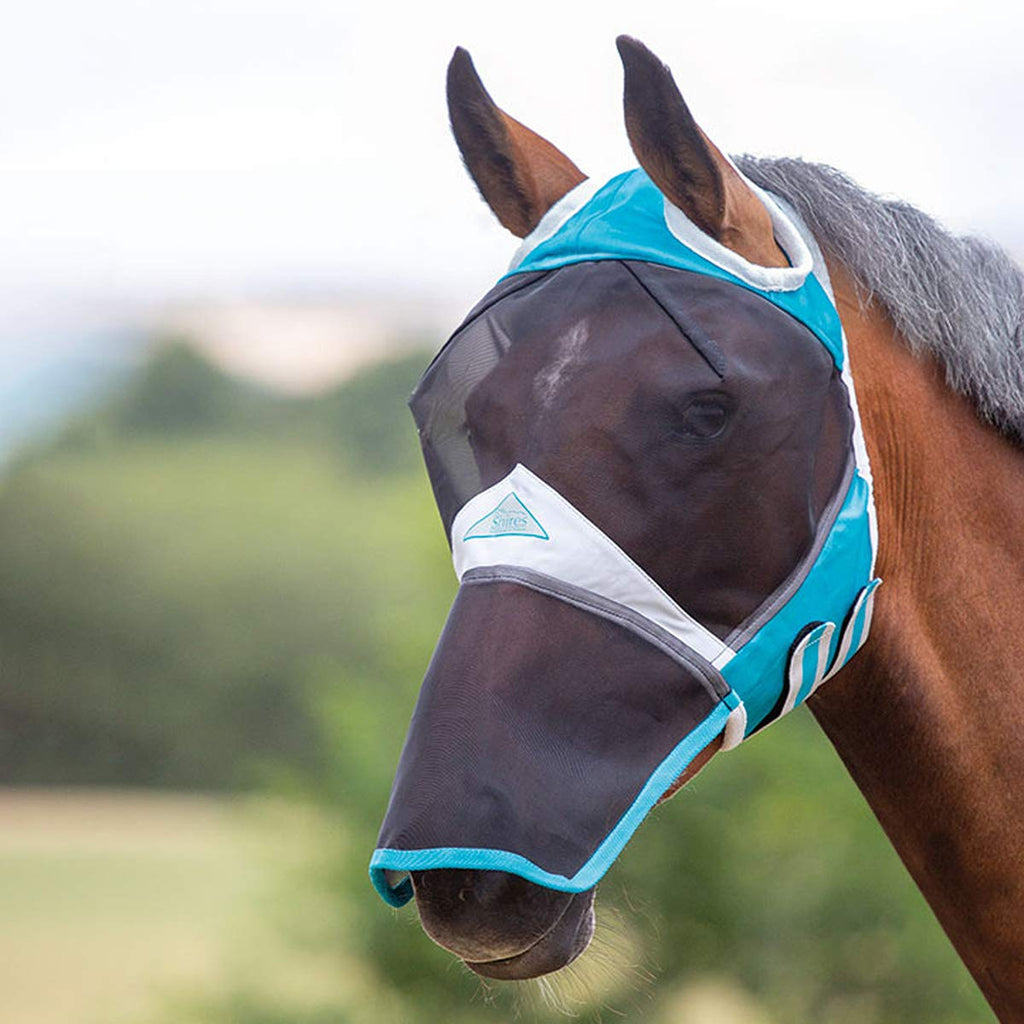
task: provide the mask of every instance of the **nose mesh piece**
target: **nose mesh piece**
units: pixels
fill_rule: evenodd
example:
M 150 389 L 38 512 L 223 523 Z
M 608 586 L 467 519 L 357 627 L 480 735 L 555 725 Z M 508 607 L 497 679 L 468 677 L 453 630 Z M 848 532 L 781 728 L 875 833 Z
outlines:
M 405 745 L 378 844 L 379 850 L 448 850 L 503 851 L 526 860 L 551 875 L 571 879 L 580 872 L 641 795 L 657 769 L 723 701 L 704 678 L 624 626 L 513 582 L 467 581 L 460 588 L 424 682 Z M 482 867 L 475 853 L 447 866 Z M 650 799 L 651 807 L 684 765 Z

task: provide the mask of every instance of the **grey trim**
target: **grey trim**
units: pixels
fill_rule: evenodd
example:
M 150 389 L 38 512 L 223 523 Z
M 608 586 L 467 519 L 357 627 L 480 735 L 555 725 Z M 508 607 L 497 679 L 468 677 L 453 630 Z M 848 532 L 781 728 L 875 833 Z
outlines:
M 856 469 L 855 456 L 851 453 L 840 485 L 824 511 L 811 549 L 787 580 L 749 617 L 727 636 L 724 642 L 728 647 L 737 652 L 767 621 L 773 617 L 792 596 L 804 581 L 826 542 L 845 501 Z
M 700 680 L 706 691 L 717 700 L 725 697 L 731 689 L 719 672 L 704 658 L 668 632 L 630 608 L 572 584 L 533 570 L 511 565 L 472 568 L 463 574 L 461 584 L 466 585 L 506 582 L 520 585 L 565 602 L 585 611 L 614 622 L 639 636 L 688 669 Z

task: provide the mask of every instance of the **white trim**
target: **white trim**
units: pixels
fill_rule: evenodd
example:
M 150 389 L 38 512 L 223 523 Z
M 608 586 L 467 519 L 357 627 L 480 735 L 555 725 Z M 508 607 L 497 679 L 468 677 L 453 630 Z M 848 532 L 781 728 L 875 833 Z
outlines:
M 796 646 L 791 654 L 787 674 L 788 689 L 786 699 L 779 717 L 791 712 L 796 705 L 796 701 L 805 683 L 803 664 L 805 652 L 813 643 L 817 648 L 817 659 L 807 696 L 823 681 L 827 672 L 832 639 L 836 628 L 834 623 L 829 622 L 808 632 Z
M 540 244 L 550 238 L 564 225 L 566 221 L 588 203 L 602 186 L 600 182 L 592 178 L 587 178 L 564 195 L 547 211 L 530 234 L 523 238 L 512 258 L 508 272 L 518 267 L 530 252 Z
M 865 643 L 870 631 L 877 585 L 869 584 L 860 594 L 849 614 L 849 619 L 840 639 L 840 643 L 831 670 L 818 678 L 808 694 L 808 698 L 824 683 L 836 675 L 849 660 Z M 863 605 L 864 617 L 856 649 L 852 647 L 857 621 Z
M 531 569 L 625 606 L 662 628 L 718 667 L 728 663 L 734 653 L 725 643 L 688 614 L 630 557 L 557 491 L 520 463 L 501 481 L 473 497 L 455 516 L 451 532 L 453 559 L 459 580 L 471 568 L 511 565 Z M 515 494 L 547 536 L 537 536 L 535 531 L 504 532 L 518 527 L 496 518 L 494 535 L 482 536 L 476 532 L 467 540 L 465 536 L 491 514 L 511 492 Z
M 719 268 L 733 275 L 752 287 L 765 291 L 794 291 L 802 286 L 813 269 L 813 257 L 801 231 L 770 195 L 737 172 L 762 202 L 770 217 L 776 242 L 785 253 L 791 265 L 787 267 L 765 267 L 751 262 L 703 232 L 677 207 L 666 198 L 664 204 L 666 226 L 676 239 Z
M 848 390 L 853 420 L 853 445 L 857 469 L 867 485 L 869 493 L 867 512 L 872 553 L 871 576 L 874 577 L 878 550 L 878 531 L 876 507 L 874 499 L 872 470 L 864 436 L 845 329 L 841 325 L 843 360 L 842 378 Z M 781 199 L 776 203 L 783 208 L 806 241 L 807 246 L 812 255 L 814 274 L 835 307 L 835 296 L 825 259 L 813 235 L 794 209 Z
M 736 708 L 731 711 L 727 719 L 723 732 L 723 740 L 720 750 L 724 752 L 735 748 L 743 741 L 747 726 L 747 715 L 744 703 L 741 700 Z

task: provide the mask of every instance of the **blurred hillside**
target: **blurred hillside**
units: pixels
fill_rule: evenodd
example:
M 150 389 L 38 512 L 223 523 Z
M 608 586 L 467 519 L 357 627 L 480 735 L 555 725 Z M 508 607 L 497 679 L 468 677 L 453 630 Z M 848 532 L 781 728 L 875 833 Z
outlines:
M 326 389 L 370 365 L 418 349 L 430 349 L 450 325 L 458 321 L 460 310 L 442 299 L 415 294 L 383 295 L 370 292 L 354 296 L 268 298 L 180 304 L 161 311 L 154 324 L 160 332 L 188 337 L 190 344 L 218 366 L 235 376 L 290 393 L 312 393 Z
M 402 407 L 426 358 L 421 353 L 371 370 L 352 381 L 313 397 L 280 397 L 228 377 L 189 346 L 173 342 L 161 347 L 136 377 L 96 408 L 72 420 L 53 439 L 24 451 L 0 487 L 0 755 L 0 777 L 7 781 L 219 787 L 250 783 L 268 756 L 309 764 L 317 755 L 315 737 L 301 693 L 310 667 L 329 660 L 352 660 L 367 643 L 363 595 L 353 588 L 353 561 L 371 556 L 358 541 L 365 518 L 378 519 L 383 505 L 417 489 L 415 437 Z
M 229 376 L 183 340 L 167 339 L 144 365 L 52 435 L 20 451 L 0 482 L 0 774 L 6 782 L 260 791 L 314 808 L 326 824 L 272 919 L 292 959 L 316 964 L 316 990 L 285 994 L 271 964 L 243 983 L 228 976 L 170 1005 L 166 1024 L 452 1024 L 565 1019 L 690 1024 L 963 1024 L 993 1019 L 831 749 L 807 713 L 797 712 L 734 753 L 717 758 L 690 788 L 653 814 L 599 888 L 596 948 L 549 985 L 491 986 L 460 968 L 420 932 L 412 909 L 396 913 L 381 905 L 365 874 L 416 691 L 454 591 L 454 577 L 404 402 L 428 356 L 421 352 L 372 366 L 321 394 L 281 395 Z M 44 903 L 54 915 L 63 903 L 45 895 L 48 874 L 22 861 L 23 882 L 0 911 Z M 101 874 L 72 857 L 61 861 L 62 883 L 74 891 Z M 152 901 L 138 929 L 155 928 L 166 901 Z
M 367 366 L 430 346 L 457 320 L 461 311 L 443 298 L 409 289 L 398 294 L 365 288 L 357 292 L 293 288 L 279 295 L 262 293 L 257 297 L 218 291 L 216 298 L 198 299 L 157 295 L 113 298 L 60 291 L 14 289 L 0 281 L 0 462 L 23 443 L 49 430 L 69 416 L 104 400 L 147 361 L 157 339 L 183 335 L 205 359 L 228 375 L 278 393 L 313 394 L 331 389 Z

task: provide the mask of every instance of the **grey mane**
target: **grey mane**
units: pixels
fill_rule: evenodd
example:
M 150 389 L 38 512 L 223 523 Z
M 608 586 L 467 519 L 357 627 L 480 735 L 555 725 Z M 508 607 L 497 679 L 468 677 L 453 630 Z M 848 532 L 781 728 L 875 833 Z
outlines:
M 737 159 L 738 166 L 752 181 L 787 200 L 798 211 L 823 249 L 837 258 L 858 282 L 864 300 L 883 307 L 913 352 L 933 354 L 944 366 L 948 385 L 974 402 L 980 416 L 1019 443 L 1024 443 L 1024 274 L 1001 248 L 981 238 L 953 235 L 934 220 L 904 201 L 886 199 L 860 188 L 844 174 L 831 167 L 788 158 L 772 159 L 744 156 Z

